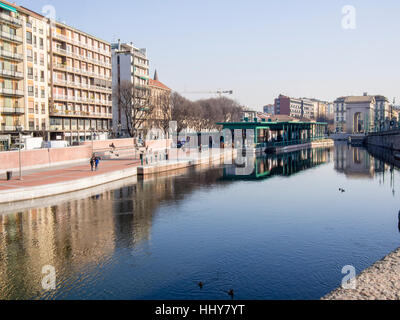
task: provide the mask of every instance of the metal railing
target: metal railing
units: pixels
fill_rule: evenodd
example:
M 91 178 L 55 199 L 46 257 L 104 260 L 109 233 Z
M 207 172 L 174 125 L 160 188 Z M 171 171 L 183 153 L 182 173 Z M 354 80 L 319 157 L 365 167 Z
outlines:
M 298 139 L 287 141 L 276 141 L 261 143 L 257 143 L 256 146 L 258 148 L 267 148 L 282 147 L 296 145 L 304 144 L 313 142 L 324 139 L 326 137 L 324 136 L 320 136 L 318 137 L 303 139 Z
M 6 58 L 8 58 L 16 60 L 23 60 L 23 56 L 21 54 L 15 53 L 2 49 L 0 49 L 0 56 Z
M 3 31 L 1 31 L 0 34 L 0 36 L 8 40 L 9 40 L 21 43 L 23 42 L 22 37 L 16 35 Z
M 24 91 L 16 89 L 14 89 L 4 88 L 0 87 L 0 94 L 13 95 L 19 96 L 23 96 L 24 95 Z
M 81 111 L 61 110 L 60 110 L 55 109 L 50 111 L 50 114 L 55 115 L 75 116 L 92 117 L 111 118 L 112 118 L 112 114 L 106 113 L 98 113 Z
M 81 88 L 92 90 L 110 91 L 113 89 L 111 88 L 103 87 L 89 84 L 76 82 L 63 80 L 61 79 L 54 78 L 53 80 L 55 85 L 56 84 L 66 86 L 72 86 L 76 87 Z
M 18 107 L 15 108 L 11 107 L 2 107 L 4 108 L 0 108 L 0 112 L 4 114 L 24 114 L 25 112 L 26 111 L 22 108 Z
M 19 78 L 23 78 L 23 73 L 21 72 L 9 70 L 4 69 L 0 69 L 0 75 L 5 76 L 7 76 Z
M 67 37 L 61 34 L 54 32 L 53 33 L 53 37 L 57 38 L 64 41 L 83 47 L 96 52 L 99 53 L 106 55 L 110 55 L 111 53 L 112 52 L 99 48 L 100 47 L 95 47 L 77 40 L 70 38 Z
M 68 71 L 85 75 L 92 77 L 101 79 L 105 80 L 110 81 L 112 80 L 111 76 L 107 77 L 109 76 L 102 75 L 89 71 L 78 68 L 76 68 L 62 64 L 54 64 L 54 67 L 60 69 Z
M 22 20 L 14 17 L 12 17 L 6 14 L 2 13 L 0 13 L 0 18 L 1 20 L 9 22 L 17 26 L 22 26 Z

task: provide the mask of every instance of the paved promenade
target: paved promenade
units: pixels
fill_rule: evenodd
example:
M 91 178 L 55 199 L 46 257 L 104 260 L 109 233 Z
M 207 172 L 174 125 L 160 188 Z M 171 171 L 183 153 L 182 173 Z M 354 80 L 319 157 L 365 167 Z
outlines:
M 0 179 L 0 191 L 13 190 L 30 187 L 37 187 L 76 180 L 93 177 L 123 170 L 129 168 L 140 166 L 140 161 L 134 160 L 110 160 L 108 161 L 100 161 L 99 171 L 91 171 L 89 162 L 80 164 L 68 165 L 56 168 L 42 169 L 23 172 L 23 180 L 19 181 L 19 172 L 14 172 L 12 180 L 7 181 L 4 174 Z

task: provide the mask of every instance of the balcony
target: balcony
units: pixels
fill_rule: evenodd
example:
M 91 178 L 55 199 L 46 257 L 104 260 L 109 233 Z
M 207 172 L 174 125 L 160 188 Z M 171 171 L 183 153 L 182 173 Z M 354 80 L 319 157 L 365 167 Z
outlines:
M 1 49 L 0 50 L 0 56 L 3 58 L 18 61 L 23 61 L 23 56 L 21 54 L 15 53 Z
M 54 38 L 58 39 L 59 40 L 73 44 L 101 54 L 109 56 L 111 55 L 111 51 L 107 51 L 98 47 L 95 47 L 77 40 L 70 38 L 69 38 L 64 35 L 53 32 L 52 34 Z
M 17 127 L 15 126 L 2 125 L 1 127 L 1 131 L 15 132 L 17 131 Z
M 22 20 L 18 18 L 12 17 L 11 16 L 4 13 L 0 13 L 0 20 L 9 24 L 13 26 L 20 27 L 22 27 Z
M 82 111 L 62 110 L 61 110 L 54 109 L 50 111 L 50 115 L 53 116 L 64 116 L 80 118 L 97 118 L 112 119 L 112 114 L 104 113 L 97 113 Z
M 23 79 L 24 77 L 24 76 L 22 72 L 14 71 L 4 69 L 0 69 L 0 76 L 4 77 L 11 78 Z
M 22 44 L 23 40 L 22 41 L 22 37 L 12 34 L 2 31 L 0 33 L 0 37 L 3 39 L 17 43 L 18 43 Z
M 75 87 L 81 89 L 86 89 L 94 91 L 106 91 L 109 93 L 111 93 L 112 89 L 111 87 L 105 87 L 87 84 L 85 83 L 76 82 L 63 80 L 64 79 L 60 79 L 54 78 L 56 79 L 53 79 L 54 84 L 57 85 L 71 87 Z
M 1 113 L 4 114 L 16 114 L 21 115 L 25 113 L 25 112 L 24 108 L 20 108 L 16 107 L 18 108 L 8 107 L 4 107 L 1 109 Z
M 76 68 L 62 64 L 53 64 L 53 67 L 62 71 L 74 72 L 75 73 L 82 75 L 87 75 L 85 76 L 96 78 L 105 80 L 110 81 L 112 80 L 111 76 L 109 77 L 108 77 L 104 75 L 97 74 L 90 71 L 85 70 L 78 68 Z
M 0 86 L 0 95 L 7 96 L 12 96 L 23 97 L 24 95 L 24 91 L 20 90 L 17 89 L 17 90 L 6 88 L 1 88 Z

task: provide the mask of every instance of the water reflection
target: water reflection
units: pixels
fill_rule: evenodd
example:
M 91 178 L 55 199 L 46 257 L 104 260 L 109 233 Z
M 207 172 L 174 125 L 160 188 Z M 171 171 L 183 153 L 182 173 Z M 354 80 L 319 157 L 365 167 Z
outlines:
M 24 212 L 0 215 L 0 299 L 29 299 L 37 297 L 53 297 L 41 289 L 42 266 L 53 265 L 59 274 L 63 275 L 58 281 L 58 287 L 68 288 L 74 276 L 87 273 L 98 268 L 109 261 L 116 250 L 136 247 L 149 241 L 154 217 L 160 204 L 177 203 L 197 188 L 210 188 L 218 182 L 218 177 L 222 175 L 222 167 L 209 169 L 197 168 L 175 173 L 175 176 L 161 176 L 146 180 L 139 181 L 135 184 L 93 195 L 86 198 L 73 200 L 49 207 L 31 209 Z
M 242 175 L 240 171 L 242 169 L 235 164 L 230 165 L 225 167 L 223 179 L 228 180 L 232 179 L 247 180 L 254 180 L 270 178 L 277 175 L 282 176 L 290 176 L 305 170 L 313 168 L 332 161 L 333 148 L 318 148 L 314 149 L 307 149 L 283 154 L 273 155 L 266 155 L 262 157 L 258 157 L 253 159 L 249 158 L 250 161 L 254 161 L 254 171 L 249 175 Z
M 310 180 L 320 178 L 320 171 L 329 174 L 318 182 L 326 184 L 341 175 L 351 180 L 362 177 L 372 180 L 376 175 L 381 184 L 389 181 L 395 195 L 395 179 L 398 165 L 390 154 L 342 145 L 331 148 L 303 150 L 282 155 L 271 155 L 254 159 L 254 172 L 247 176 L 237 176 L 236 165 L 186 169 L 171 175 L 157 176 L 147 180 L 126 181 L 109 189 L 102 189 L 82 194 L 76 198 L 57 198 L 53 201 L 44 199 L 37 203 L 30 203 L 34 208 L 27 210 L 19 209 L 10 214 L 0 214 L 0 299 L 63 298 L 95 298 L 170 297 L 171 288 L 166 285 L 164 291 L 154 279 L 163 282 L 168 275 L 171 281 L 182 283 L 181 291 L 175 288 L 176 298 L 187 297 L 186 281 L 178 281 L 176 273 L 166 274 L 170 265 L 173 270 L 178 268 L 190 285 L 205 278 L 197 278 L 202 268 L 213 271 L 219 260 L 224 267 L 220 275 L 229 287 L 234 278 L 240 288 L 240 278 L 245 280 L 238 292 L 248 291 L 245 299 L 267 297 L 262 293 L 276 282 L 276 286 L 269 297 L 292 298 L 283 288 L 294 288 L 300 278 L 311 282 L 304 273 L 300 276 L 288 267 L 296 261 L 299 273 L 309 267 L 313 259 L 318 262 L 335 260 L 329 264 L 325 264 L 313 274 L 325 275 L 326 269 L 336 275 L 337 263 L 353 244 L 355 253 L 359 249 L 355 244 L 369 241 L 369 231 L 355 238 L 361 219 L 348 220 L 336 218 L 342 212 L 327 207 L 323 215 L 318 210 L 312 215 L 314 209 L 304 198 L 303 189 L 309 194 L 318 194 L 314 199 L 317 207 L 321 207 L 336 197 Z M 46 264 L 56 267 L 58 291 L 45 293 L 41 287 L 42 269 Z M 206 211 L 179 221 L 178 218 L 203 202 L 209 205 Z M 290 211 L 279 201 L 283 188 L 294 204 Z M 392 215 L 385 221 L 396 232 L 397 217 L 391 220 L 394 211 L 386 198 L 387 211 Z M 218 298 L 222 288 L 216 287 L 214 297 L 205 287 L 201 292 L 203 298 Z M 181 238 L 169 246 L 162 244 L 174 237 L 174 227 L 179 228 Z M 337 285 L 332 280 L 325 292 L 312 291 L 312 298 L 318 298 Z M 253 278 L 250 268 L 265 285 L 249 284 Z M 259 200 L 261 196 L 268 197 L 268 212 Z M 300 284 L 295 291 L 304 294 L 299 298 L 307 298 L 308 291 L 302 292 L 300 288 L 309 288 Z M 161 221 L 173 221 L 170 228 L 156 226 Z M 372 220 L 370 228 L 381 228 L 382 223 Z M 268 177 L 291 177 L 289 183 Z M 350 215 L 364 208 L 360 204 L 351 209 Z M 362 222 L 375 217 L 362 212 Z M 343 206 L 351 206 L 352 202 L 339 197 Z M 226 189 L 232 187 L 229 192 L 237 195 L 226 199 Z M 382 240 L 375 252 L 382 257 Z M 375 234 L 388 235 L 387 230 L 378 229 Z M 172 254 L 179 245 L 185 253 Z M 299 220 L 289 214 L 298 209 Z M 259 193 L 257 197 L 246 199 L 246 195 Z M 301 172 L 306 173 L 306 180 L 296 175 Z M 287 271 L 283 279 L 279 273 L 282 268 Z M 235 180 L 258 180 L 253 183 Z M 345 232 L 339 238 L 337 232 Z M 259 263 L 249 264 L 253 259 Z M 304 233 L 299 225 L 306 229 Z

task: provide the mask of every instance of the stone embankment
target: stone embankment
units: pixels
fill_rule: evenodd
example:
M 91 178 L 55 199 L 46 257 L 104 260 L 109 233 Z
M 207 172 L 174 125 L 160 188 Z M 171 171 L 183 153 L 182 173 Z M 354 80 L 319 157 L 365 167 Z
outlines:
M 400 249 L 398 249 L 373 265 L 361 273 L 357 278 L 356 285 L 356 289 L 346 289 L 340 288 L 322 298 L 322 300 L 400 300 Z

